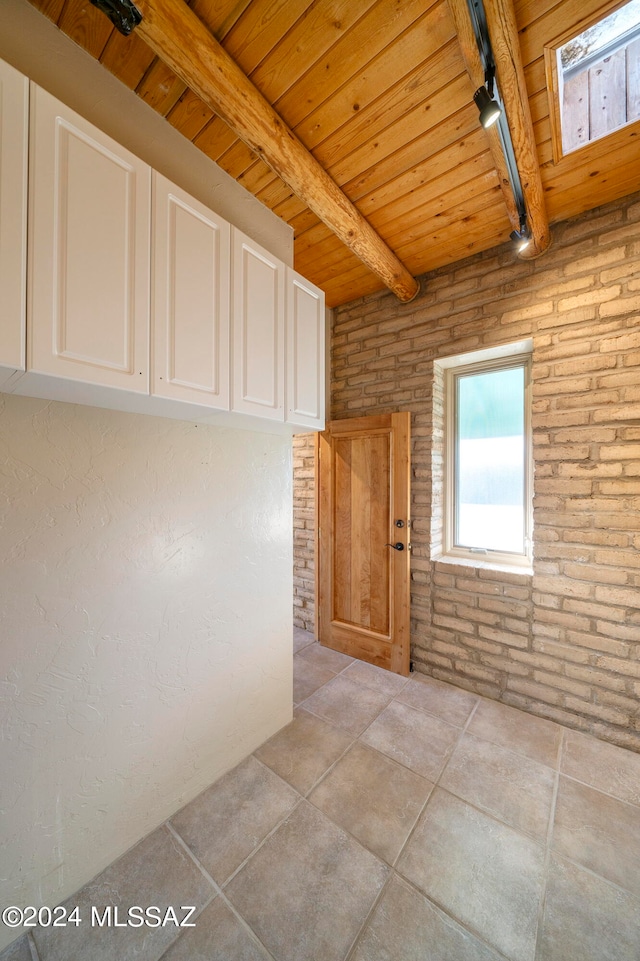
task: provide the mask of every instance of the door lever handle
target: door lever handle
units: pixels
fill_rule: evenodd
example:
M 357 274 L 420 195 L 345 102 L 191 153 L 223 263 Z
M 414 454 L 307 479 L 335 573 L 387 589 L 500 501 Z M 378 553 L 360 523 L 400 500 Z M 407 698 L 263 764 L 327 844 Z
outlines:
M 389 543 L 384 546 L 387 546 L 392 547 L 394 550 L 399 551 L 404 551 L 405 548 L 403 543 L 401 542 L 397 542 L 394 544 Z

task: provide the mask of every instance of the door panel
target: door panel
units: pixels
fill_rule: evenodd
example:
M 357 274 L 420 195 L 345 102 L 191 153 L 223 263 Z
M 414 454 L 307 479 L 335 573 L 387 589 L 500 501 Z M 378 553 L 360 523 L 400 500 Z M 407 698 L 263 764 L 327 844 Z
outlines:
M 401 674 L 409 672 L 409 566 L 410 413 L 399 413 L 331 422 L 320 438 L 319 499 L 319 637 L 322 644 Z M 391 544 L 402 544 L 402 550 L 394 550 Z M 397 520 L 402 521 L 403 527 L 394 526 Z
M 149 393 L 150 236 L 150 167 L 35 84 L 31 88 L 31 140 L 29 297 L 27 337 L 28 370 L 67 379 Z
M 287 267 L 286 271 L 287 331 L 286 343 L 287 359 L 287 422 L 303 427 L 323 429 L 325 421 L 325 314 L 324 295 L 322 291 Z
M 233 410 L 284 422 L 284 321 L 285 268 L 283 263 L 234 227 L 232 231 L 234 362 Z
M 154 172 L 154 331 L 154 357 L 152 391 L 155 395 L 225 410 L 229 410 L 229 274 L 230 228 L 225 221 L 160 174 Z

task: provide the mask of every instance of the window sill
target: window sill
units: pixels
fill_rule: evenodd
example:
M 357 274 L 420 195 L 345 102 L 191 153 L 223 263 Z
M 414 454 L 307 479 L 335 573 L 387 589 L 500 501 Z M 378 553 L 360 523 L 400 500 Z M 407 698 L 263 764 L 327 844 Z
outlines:
M 441 554 L 431 558 L 432 562 L 500 572 L 528 576 L 533 576 L 533 567 L 529 564 L 508 564 L 486 559 L 484 557 L 472 558 L 465 556 L 458 556 L 450 554 Z

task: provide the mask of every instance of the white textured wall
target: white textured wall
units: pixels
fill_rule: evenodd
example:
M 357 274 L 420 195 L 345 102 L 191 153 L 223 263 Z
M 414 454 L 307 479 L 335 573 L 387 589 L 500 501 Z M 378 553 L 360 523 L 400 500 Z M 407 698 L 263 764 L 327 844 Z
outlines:
M 243 431 L 230 431 L 144 416 L 0 395 L 0 741 L 1 801 L 0 904 L 55 903 L 61 901 L 291 719 L 291 642 L 292 548 L 291 439 Z M 2 928 L 0 948 L 15 936 Z

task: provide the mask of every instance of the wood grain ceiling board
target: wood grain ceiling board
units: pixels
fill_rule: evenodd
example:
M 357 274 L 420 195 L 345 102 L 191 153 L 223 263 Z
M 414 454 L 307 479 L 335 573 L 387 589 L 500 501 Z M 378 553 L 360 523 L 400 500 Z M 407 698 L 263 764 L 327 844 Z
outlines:
M 214 117 L 213 111 L 191 90 L 186 90 L 167 116 L 168 122 L 186 138 L 192 141 L 197 137 Z
M 482 210 L 493 218 L 494 214 L 502 218 L 502 222 L 508 226 L 507 216 L 500 202 L 500 191 L 493 170 L 485 179 L 477 182 L 475 191 L 471 196 L 465 187 L 452 191 L 448 199 L 449 203 L 439 210 L 437 204 L 422 206 L 413 220 L 399 224 L 394 232 L 390 234 L 389 240 L 395 250 L 403 250 L 403 257 L 408 258 L 421 250 L 420 261 L 427 255 L 431 266 L 441 251 L 434 248 L 436 244 L 441 245 L 445 239 L 457 247 L 472 234 L 476 238 L 475 224 L 483 227 L 477 211 Z M 331 234 L 323 239 L 319 237 L 317 243 L 297 251 L 296 256 L 301 263 L 314 261 L 316 268 L 328 273 L 334 268 L 339 268 L 343 252 Z M 445 230 L 448 238 L 442 237 Z
M 467 74 L 446 0 L 194 0 L 189 4 L 321 164 L 415 274 L 431 270 L 507 240 L 511 227 L 491 174 L 487 140 L 472 102 L 473 88 Z M 134 35 L 123 38 L 88 0 L 30 0 L 40 10 L 205 153 L 294 228 L 296 268 L 326 290 L 328 304 L 333 306 L 380 289 L 382 283 L 347 250 L 277 175 L 250 149 Z M 552 224 L 638 189 L 640 147 L 637 123 L 554 162 L 543 47 L 574 25 L 612 7 L 612 0 L 513 0 L 545 198 Z
M 59 28 L 93 57 L 99 59 L 104 49 L 112 30 L 110 22 L 103 16 L 94 16 L 98 12 L 93 8 L 88 0 L 66 0 L 57 23 Z
M 153 53 L 145 43 L 134 33 L 127 38 L 114 29 L 110 35 L 100 58 L 102 65 L 117 76 L 129 89 L 135 90 L 149 69 L 155 58 Z
M 57 23 L 63 8 L 65 0 L 39 0 L 35 5 L 40 9 L 43 14 L 56 23 Z
M 170 68 L 156 57 L 135 89 L 140 98 L 160 114 L 165 117 L 178 101 L 185 91 L 185 85 Z

